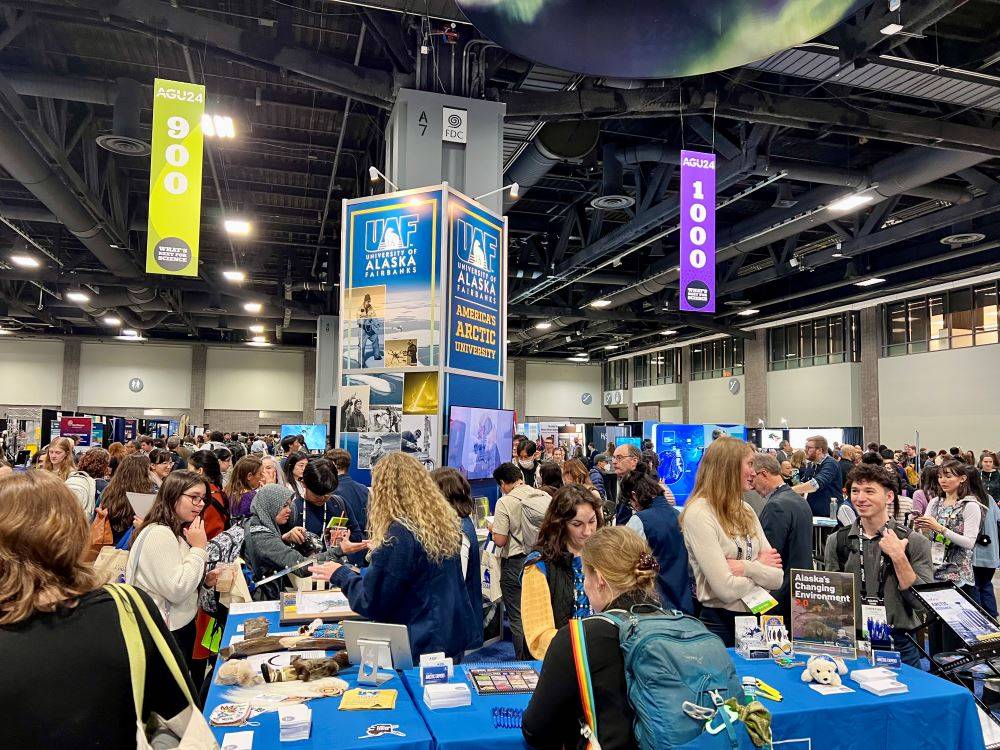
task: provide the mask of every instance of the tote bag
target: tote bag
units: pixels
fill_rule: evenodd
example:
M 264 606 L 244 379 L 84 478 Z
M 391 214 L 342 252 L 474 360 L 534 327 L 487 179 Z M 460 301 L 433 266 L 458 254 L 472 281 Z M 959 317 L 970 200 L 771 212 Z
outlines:
M 177 747 L 182 750 L 218 750 L 218 744 L 204 717 L 197 708 L 185 679 L 171 649 L 134 588 L 122 585 L 106 585 L 105 589 L 112 596 L 118 610 L 120 625 L 127 648 L 136 718 L 136 750 L 158 750 Z M 160 655 L 187 701 L 187 707 L 174 717 L 167 719 L 151 713 L 149 720 L 145 726 L 142 721 L 146 672 L 146 654 L 138 623 L 139 616 L 144 621 L 146 629 L 155 644 Z

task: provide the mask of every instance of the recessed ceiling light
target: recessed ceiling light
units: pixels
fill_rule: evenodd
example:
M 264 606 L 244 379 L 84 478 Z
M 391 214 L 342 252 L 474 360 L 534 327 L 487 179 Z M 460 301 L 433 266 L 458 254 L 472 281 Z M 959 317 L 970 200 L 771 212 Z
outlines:
M 22 268 L 37 268 L 40 266 L 40 262 L 32 256 L 20 254 L 15 254 L 10 256 L 10 261 L 15 265 Z
M 242 283 L 246 277 L 243 271 L 236 269 L 232 269 L 228 270 L 224 270 L 222 274 L 225 279 L 231 282 L 238 283 Z
M 606 308 L 612 304 L 611 300 L 605 299 L 601 299 L 590 302 L 590 306 L 596 308 Z
M 677 333 L 678 333 L 678 331 L 673 329 L 667 329 L 660 331 L 661 336 L 662 335 L 673 335 Z
M 260 347 L 270 347 L 271 343 L 267 341 L 259 341 L 254 340 L 247 342 L 247 346 Z
M 262 303 L 256 302 L 248 302 L 243 305 L 245 311 L 252 313 L 258 313 L 262 311 L 263 307 Z
M 833 258 L 841 258 L 845 257 L 843 253 L 837 252 L 836 253 L 832 253 L 831 256 Z
M 740 310 L 737 314 L 740 316 L 749 317 L 757 314 L 761 311 L 759 309 L 751 308 Z
M 72 291 L 65 294 L 68 301 L 79 303 L 85 303 L 90 301 L 90 296 L 80 291 Z
M 589 357 L 581 355 L 576 355 L 566 358 L 570 361 L 575 362 L 589 362 Z
M 547 330 L 552 327 L 552 323 L 547 321 L 540 321 L 542 322 L 536 323 L 534 327 L 539 330 Z
M 266 339 L 263 335 L 253 336 L 252 341 L 255 343 L 265 343 L 267 339 Z
M 605 345 L 604 348 L 606 350 L 613 350 L 619 348 L 618 345 L 611 344 L 609 345 Z
M 251 230 L 251 225 L 249 221 L 241 219 L 224 219 L 224 229 L 230 234 L 241 236 L 249 235 Z
M 139 335 L 137 331 L 133 329 L 123 329 L 121 332 L 121 336 L 126 337 L 136 337 Z
M 11 331 L 1 328 L 0 329 L 0 335 L 10 335 Z
M 874 277 L 869 278 L 855 282 L 855 285 L 861 287 L 867 287 L 876 285 L 884 283 L 886 281 L 884 278 Z
M 880 32 L 884 35 L 888 36 L 893 35 L 899 32 L 904 28 L 902 24 L 896 23 L 890 23 L 880 29 Z
M 106 316 L 101 320 L 105 325 L 112 326 L 118 326 L 122 324 L 122 322 L 120 318 L 113 316 Z
M 262 334 L 265 330 L 263 324 L 253 324 L 249 326 L 249 332 L 256 334 Z
M 855 194 L 850 195 L 831 203 L 828 207 L 831 211 L 840 212 L 844 212 L 849 211 L 871 202 L 874 201 L 874 196 L 868 195 Z
M 203 135 L 207 137 L 229 138 L 231 139 L 236 137 L 234 122 L 231 116 L 202 114 L 202 127 Z

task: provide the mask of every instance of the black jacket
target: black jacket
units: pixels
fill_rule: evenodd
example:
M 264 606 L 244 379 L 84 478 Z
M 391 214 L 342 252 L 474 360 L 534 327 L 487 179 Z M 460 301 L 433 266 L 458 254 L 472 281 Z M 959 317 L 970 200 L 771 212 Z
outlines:
M 522 733 L 529 746 L 549 750 L 581 747 L 580 729 L 583 713 L 577 681 L 568 628 L 563 626 L 553 639 L 546 654 L 538 684 L 523 717 Z M 628 702 L 623 656 L 620 648 L 618 627 L 600 618 L 584 619 L 584 629 L 597 715 L 598 737 L 603 750 L 622 750 L 634 748 L 633 728 L 634 714 Z M 628 609 L 644 600 L 633 592 L 621 596 L 609 605 L 608 609 Z
M 766 537 L 773 548 L 780 553 L 784 576 L 781 588 L 773 593 L 778 603 L 778 613 L 790 618 L 790 569 L 812 569 L 812 513 L 806 501 L 786 485 L 781 485 L 772 493 L 760 514 L 760 522 Z

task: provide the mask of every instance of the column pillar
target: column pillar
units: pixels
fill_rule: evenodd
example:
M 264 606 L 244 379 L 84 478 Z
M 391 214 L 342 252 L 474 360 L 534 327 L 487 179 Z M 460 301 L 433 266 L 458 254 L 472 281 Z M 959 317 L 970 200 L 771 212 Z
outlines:
M 507 376 L 513 389 L 513 407 L 517 416 L 522 420 L 526 419 L 526 395 L 527 385 L 526 380 L 527 364 L 527 360 L 522 358 L 510 360 Z
M 861 356 L 860 371 L 860 401 L 863 433 L 863 445 L 872 442 L 880 442 L 880 427 L 878 363 L 881 346 L 881 336 L 878 311 L 878 307 L 868 307 L 860 310 L 860 352 Z
M 758 419 L 768 420 L 767 367 L 767 330 L 757 330 L 755 340 L 744 340 L 744 386 L 745 408 L 745 424 L 752 428 L 758 425 Z
M 78 409 L 81 350 L 81 342 L 73 340 L 64 340 L 64 349 L 61 407 L 62 411 L 74 412 Z
M 310 424 L 324 422 L 328 420 L 322 420 L 316 407 L 316 364 L 317 354 L 315 350 L 307 350 L 304 354 L 304 393 L 302 418 L 303 424 Z
M 191 390 L 189 414 L 189 424 L 192 428 L 196 426 L 203 426 L 205 422 L 205 400 L 207 357 L 207 346 L 203 344 L 195 344 L 192 348 Z
M 682 406 L 682 421 L 687 425 L 690 421 L 689 385 L 691 374 L 691 355 L 689 346 L 683 346 L 681 349 L 681 382 L 678 386 L 678 391 Z

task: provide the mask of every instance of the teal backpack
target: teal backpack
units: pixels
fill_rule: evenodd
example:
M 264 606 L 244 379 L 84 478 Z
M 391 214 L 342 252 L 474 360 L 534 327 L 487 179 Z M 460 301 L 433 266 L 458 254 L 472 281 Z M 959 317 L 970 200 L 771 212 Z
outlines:
M 750 747 L 745 729 L 742 725 L 736 728 L 741 736 L 737 738 L 730 726 L 722 735 L 710 738 L 702 736 L 706 722 L 695 717 L 711 711 L 733 696 L 742 703 L 743 691 L 732 660 L 720 638 L 708 631 L 701 621 L 676 611 L 668 613 L 650 605 L 636 605 L 628 612 L 614 609 L 595 616 L 617 625 L 625 666 L 625 675 L 629 701 L 636 715 L 634 727 L 635 739 L 640 750 L 670 750 L 683 747 Z

